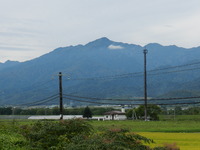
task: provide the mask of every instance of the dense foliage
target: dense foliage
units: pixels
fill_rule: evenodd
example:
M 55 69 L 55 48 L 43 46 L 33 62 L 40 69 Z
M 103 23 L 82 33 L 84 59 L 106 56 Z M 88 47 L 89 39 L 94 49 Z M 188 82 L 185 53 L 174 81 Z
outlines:
M 153 140 L 147 138 L 132 132 L 127 131 L 129 130 L 119 128 L 115 128 L 102 130 L 97 132 L 93 130 L 92 126 L 83 120 L 77 119 L 72 119 L 74 120 L 69 120 L 57 122 L 47 121 L 40 121 L 32 125 L 26 125 L 21 127 L 22 135 L 29 141 L 30 149 L 41 149 L 68 150 L 97 150 L 153 150 L 145 144 L 153 143 Z M 167 150 L 166 148 L 160 147 L 155 148 L 155 150 Z
M 22 126 L 22 134 L 26 137 L 28 141 L 30 141 L 31 146 L 34 147 L 42 149 L 46 149 L 59 145 L 60 142 L 64 140 L 65 141 L 69 141 L 74 137 L 79 135 L 83 135 L 88 136 L 92 130 L 92 129 L 91 125 L 87 123 L 82 120 L 69 120 L 67 121 L 56 122 L 48 121 L 39 121 L 31 126 L 28 125 Z
M 158 116 L 161 112 L 161 108 L 159 106 L 155 105 L 147 105 L 147 114 L 149 119 L 152 120 L 159 120 L 159 117 Z M 142 105 L 137 108 L 132 109 L 127 112 L 126 114 L 127 118 L 131 118 L 135 117 L 135 119 L 144 119 L 144 105 Z
M 26 140 L 22 135 L 18 134 L 19 129 L 18 126 L 16 126 L 14 122 L 12 124 L 3 122 L 2 124 L 1 122 L 0 131 L 0 150 L 26 150 L 28 146 L 27 147 L 28 143 Z

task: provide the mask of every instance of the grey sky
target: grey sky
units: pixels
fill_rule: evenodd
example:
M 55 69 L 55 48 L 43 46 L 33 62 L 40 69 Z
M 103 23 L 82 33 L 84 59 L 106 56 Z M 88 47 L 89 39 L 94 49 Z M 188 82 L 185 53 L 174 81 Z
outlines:
M 200 8 L 199 10 L 200 0 L 0 0 L 0 62 L 3 62 L 7 60 L 14 60 L 23 61 L 28 60 L 49 52 L 58 47 L 81 44 L 86 44 L 86 43 L 101 37 L 107 37 L 112 40 L 129 43 L 143 45 L 154 42 L 164 45 L 175 45 L 188 48 L 193 47 L 200 46 Z

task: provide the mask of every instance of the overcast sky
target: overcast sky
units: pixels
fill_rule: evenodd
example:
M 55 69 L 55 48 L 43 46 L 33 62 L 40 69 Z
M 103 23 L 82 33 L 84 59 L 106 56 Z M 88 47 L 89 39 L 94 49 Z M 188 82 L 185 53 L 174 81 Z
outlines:
M 26 61 L 49 52 L 58 47 L 81 44 L 85 44 L 96 39 L 103 37 L 107 37 L 111 40 L 121 42 L 136 44 L 143 46 L 149 43 L 159 43 L 163 45 L 175 45 L 188 48 L 200 46 L 200 0 L 0 0 L 0 62 L 11 60 Z

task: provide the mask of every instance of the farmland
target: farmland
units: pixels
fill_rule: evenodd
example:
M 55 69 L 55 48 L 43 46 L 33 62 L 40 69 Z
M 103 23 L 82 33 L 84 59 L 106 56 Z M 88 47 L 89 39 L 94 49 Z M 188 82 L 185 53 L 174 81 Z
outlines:
M 185 132 L 189 133 L 196 132 L 200 132 L 200 122 L 193 121 L 187 122 L 189 121 L 150 121 L 146 122 L 140 121 L 100 121 L 102 122 L 96 121 L 92 121 L 91 123 L 97 130 L 103 128 L 126 128 L 133 132 L 176 132 L 174 133 L 181 132 Z
M 199 150 L 200 148 L 200 133 L 172 133 L 154 132 L 138 132 L 138 134 L 139 134 L 148 138 L 154 139 L 153 140 L 157 143 L 150 145 L 154 147 L 154 146 L 166 144 L 170 143 L 172 144 L 176 143 L 177 146 L 180 147 L 181 150 Z
M 171 144 L 176 143 L 177 146 L 181 148 L 181 150 L 195 150 L 199 149 L 200 145 L 200 125 L 199 116 L 184 116 L 182 115 L 175 118 L 168 116 L 168 120 L 167 118 L 162 116 L 162 121 L 146 121 L 148 122 L 140 121 L 127 120 L 125 121 L 95 121 L 91 120 L 87 122 L 92 125 L 96 133 L 97 132 L 102 131 L 108 129 L 120 128 L 127 129 L 132 132 L 134 132 L 146 137 L 154 140 L 156 143 L 149 145 L 152 147 L 161 145 L 165 143 Z M 5 119 L 0 121 L 0 135 L 1 133 L 0 141 L 0 145 L 1 145 L 0 149 L 5 149 L 5 147 L 11 149 L 27 149 L 27 142 L 25 138 L 18 132 L 20 126 L 24 125 L 28 125 L 37 121 L 29 120 L 19 120 Z M 16 147 L 15 143 L 20 143 L 21 147 Z
M 162 145 L 166 143 L 172 143 L 170 144 L 176 143 L 177 146 L 181 148 L 181 150 L 199 150 L 200 148 L 200 121 L 189 121 L 185 120 L 183 121 L 151 121 L 147 122 L 139 121 L 118 121 L 98 122 L 94 121 L 90 123 L 97 129 L 97 130 L 103 128 L 114 128 L 121 127 L 130 129 L 133 132 L 135 132 L 148 138 L 152 139 L 156 142 L 155 144 L 151 144 L 151 146 L 155 146 Z M 189 116 L 185 116 L 186 119 Z

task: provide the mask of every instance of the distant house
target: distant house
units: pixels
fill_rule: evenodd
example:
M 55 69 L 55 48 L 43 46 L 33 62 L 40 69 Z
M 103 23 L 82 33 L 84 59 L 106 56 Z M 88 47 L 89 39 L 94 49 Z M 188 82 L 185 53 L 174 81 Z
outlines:
M 126 120 L 127 118 L 125 114 L 125 112 L 119 111 L 112 111 L 104 113 L 104 120 Z

